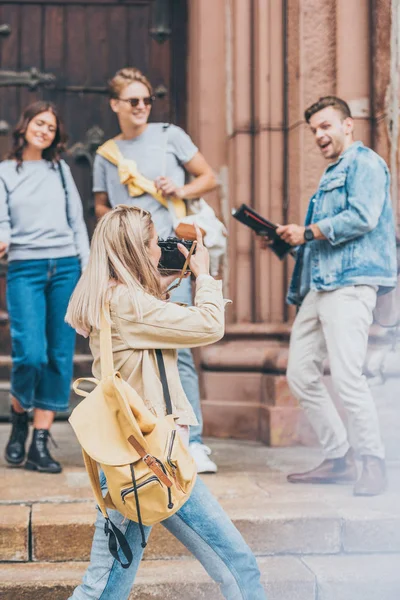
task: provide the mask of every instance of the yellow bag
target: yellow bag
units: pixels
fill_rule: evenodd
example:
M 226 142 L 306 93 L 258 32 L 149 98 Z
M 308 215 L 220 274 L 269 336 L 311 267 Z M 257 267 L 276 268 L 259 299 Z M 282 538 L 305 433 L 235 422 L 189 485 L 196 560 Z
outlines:
M 74 410 L 69 419 L 81 446 L 86 467 L 98 506 L 106 520 L 105 533 L 110 535 L 109 544 L 110 551 L 117 560 L 122 563 L 118 555 L 116 537 L 128 561 L 121 566 L 128 567 L 132 560 L 132 554 L 123 535 L 109 520 L 107 508 L 116 509 L 129 519 L 139 523 L 142 536 L 142 547 L 146 545 L 143 525 L 152 525 L 172 516 L 188 499 L 196 479 L 196 466 L 188 450 L 176 430 L 163 359 L 161 350 L 155 350 L 168 414 L 162 418 L 157 418 L 146 406 L 135 390 L 114 370 L 108 305 L 101 321 L 100 341 L 101 381 L 91 378 L 81 378 L 75 381 L 73 387 L 76 393 L 86 398 Z M 108 491 L 104 499 L 100 487 L 98 464 L 106 475 Z M 96 386 L 89 394 L 78 388 L 82 381 L 96 382 Z

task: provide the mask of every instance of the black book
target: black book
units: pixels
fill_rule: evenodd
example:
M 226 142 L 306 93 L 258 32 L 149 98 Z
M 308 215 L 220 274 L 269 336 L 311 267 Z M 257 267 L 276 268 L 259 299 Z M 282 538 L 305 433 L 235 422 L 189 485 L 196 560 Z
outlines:
M 269 247 L 276 255 L 279 259 L 283 259 L 287 254 L 293 252 L 293 247 L 287 243 L 276 233 L 277 225 L 264 218 L 261 215 L 245 204 L 242 204 L 240 208 L 232 211 L 232 216 L 240 222 L 249 227 L 258 235 L 266 237 L 272 242 Z

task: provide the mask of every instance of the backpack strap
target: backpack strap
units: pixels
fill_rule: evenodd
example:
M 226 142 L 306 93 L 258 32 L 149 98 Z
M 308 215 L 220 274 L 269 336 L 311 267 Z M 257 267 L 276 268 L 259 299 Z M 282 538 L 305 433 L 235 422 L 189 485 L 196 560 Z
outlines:
M 72 387 L 75 393 L 76 394 L 82 397 L 85 397 L 89 395 L 89 392 L 80 389 L 79 386 L 82 382 L 87 381 L 92 383 L 96 385 L 98 385 L 99 381 L 98 379 L 91 377 L 87 377 L 89 378 L 79 378 L 74 381 L 72 385 Z
M 65 205 L 67 222 L 69 227 L 71 228 L 69 209 L 69 192 L 66 181 L 64 170 L 61 163 L 61 159 L 57 162 L 57 166 L 59 173 L 63 189 L 65 198 Z
M 100 510 L 104 517 L 104 518 L 108 518 L 107 510 L 101 489 L 99 476 L 97 462 L 89 456 L 86 452 L 82 446 L 82 453 L 85 465 L 90 481 L 97 503 Z
M 161 462 L 153 456 L 146 452 L 141 444 L 137 440 L 132 434 L 128 439 L 128 441 L 134 448 L 142 459 L 146 464 L 163 483 L 169 488 L 172 486 L 172 482 L 167 475 L 160 466 Z
M 112 349 L 112 340 L 110 310 L 110 306 L 109 302 L 106 302 L 101 316 L 100 329 L 100 355 L 101 377 L 103 378 L 114 374 L 114 370 L 113 356 Z
M 168 384 L 166 374 L 165 366 L 162 351 L 159 349 L 156 350 L 156 355 L 163 391 L 164 398 L 167 410 L 167 415 L 171 415 L 173 413 L 172 406 L 171 398 Z
M 104 526 L 105 535 L 109 537 L 109 550 L 114 559 L 118 561 L 124 569 L 129 568 L 133 559 L 133 554 L 124 534 L 113 524 L 108 515 L 101 488 L 97 463 L 82 448 L 82 452 L 85 465 L 95 497 L 97 501 L 99 509 L 105 519 L 105 528 Z M 118 550 L 118 543 L 120 548 L 125 556 L 127 562 L 122 562 Z

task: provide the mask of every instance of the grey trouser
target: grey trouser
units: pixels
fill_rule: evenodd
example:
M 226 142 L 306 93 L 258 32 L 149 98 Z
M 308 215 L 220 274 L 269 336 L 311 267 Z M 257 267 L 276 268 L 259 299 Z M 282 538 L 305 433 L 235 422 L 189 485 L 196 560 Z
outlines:
M 369 329 L 373 318 L 372 314 L 376 303 L 376 290 L 372 287 L 363 285 L 346 287 L 330 292 L 320 292 L 310 291 L 305 298 L 297 315 L 292 329 L 287 374 L 288 383 L 293 393 L 299 400 L 309 419 L 328 458 L 337 458 L 343 456 L 349 448 L 347 431 L 322 380 L 323 362 L 328 356 L 333 385 L 348 414 L 350 426 L 354 435 L 357 448 L 361 455 L 371 455 L 384 458 L 384 450 L 381 438 L 376 408 L 363 371 L 367 350 Z

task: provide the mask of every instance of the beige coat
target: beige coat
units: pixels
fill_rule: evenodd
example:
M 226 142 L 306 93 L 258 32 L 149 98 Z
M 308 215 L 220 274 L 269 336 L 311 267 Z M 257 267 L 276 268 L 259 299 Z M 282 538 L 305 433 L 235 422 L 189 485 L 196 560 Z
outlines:
M 222 283 L 210 277 L 201 277 L 196 285 L 195 306 L 188 307 L 160 300 L 142 291 L 137 292 L 142 311 L 142 318 L 138 319 L 134 315 L 132 303 L 125 287 L 121 285 L 112 288 L 110 305 L 111 309 L 114 367 L 121 375 L 141 396 L 150 410 L 159 417 L 165 415 L 166 410 L 154 349 L 162 349 L 174 413 L 179 425 L 197 425 L 197 420 L 181 385 L 177 364 L 177 349 L 203 346 L 218 341 L 224 334 L 224 303 L 222 295 Z M 93 375 L 100 380 L 99 331 L 94 331 L 90 336 L 90 347 L 94 358 Z

